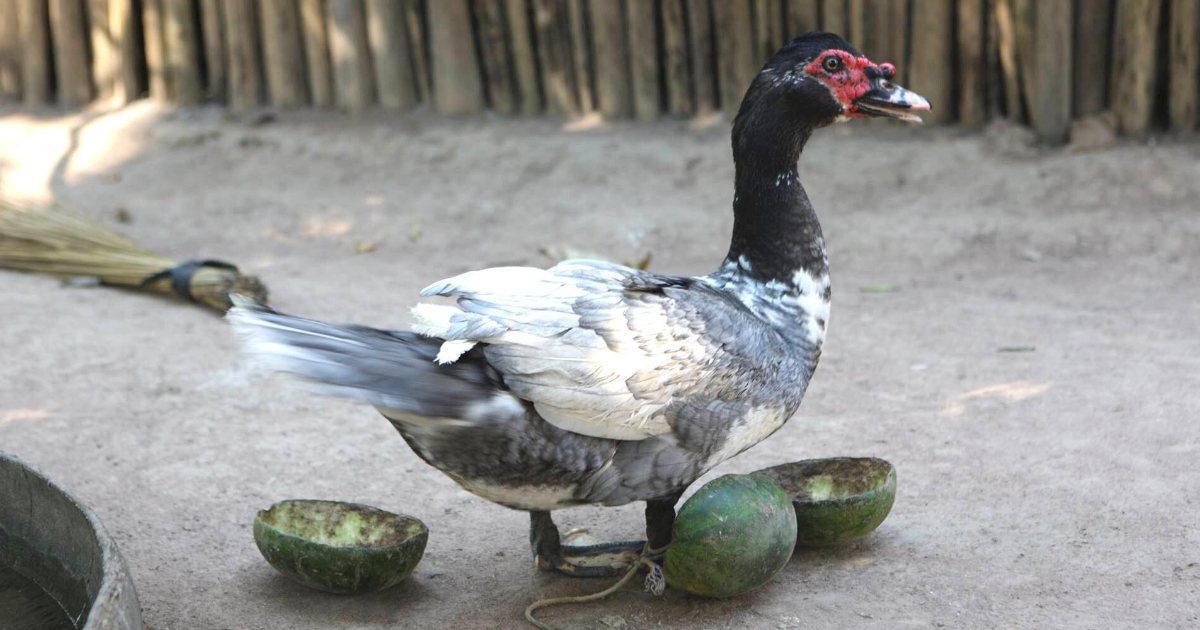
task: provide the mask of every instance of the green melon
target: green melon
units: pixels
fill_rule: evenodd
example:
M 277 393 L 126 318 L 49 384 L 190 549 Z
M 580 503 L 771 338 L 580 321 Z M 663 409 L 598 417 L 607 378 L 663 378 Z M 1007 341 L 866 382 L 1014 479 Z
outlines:
M 398 584 L 413 571 L 423 556 L 428 537 L 428 528 L 417 519 L 358 504 L 315 500 L 291 500 L 278 503 L 267 510 L 260 511 L 254 520 L 254 537 L 260 551 L 272 566 L 285 575 L 308 587 L 337 594 L 358 594 L 375 592 Z
M 787 564 L 796 542 L 796 518 L 789 497 L 779 484 L 765 475 L 726 475 L 706 484 L 683 505 L 676 518 L 672 541 L 666 553 L 664 571 L 668 585 L 698 595 L 719 598 L 731 597 L 758 588 L 767 582 Z
M 896 492 L 896 471 L 888 461 L 875 458 L 838 458 L 807 460 L 776 466 L 758 472 L 777 481 L 790 496 L 796 512 L 798 527 L 798 546 L 825 546 L 844 542 L 865 536 L 875 530 L 887 517 L 893 505 Z

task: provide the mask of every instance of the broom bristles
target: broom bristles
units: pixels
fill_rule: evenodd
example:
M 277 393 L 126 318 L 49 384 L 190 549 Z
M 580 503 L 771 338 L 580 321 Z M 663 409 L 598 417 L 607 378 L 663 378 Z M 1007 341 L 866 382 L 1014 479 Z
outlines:
M 89 217 L 61 210 L 48 208 L 0 194 L 0 267 L 49 274 L 61 277 L 96 277 L 103 284 L 136 288 L 178 295 L 223 311 L 231 307 L 229 292 L 243 293 L 266 303 L 266 288 L 256 277 L 241 274 L 236 269 L 202 264 L 188 266 L 156 253 Z M 187 269 L 179 290 L 171 274 L 148 282 L 150 278 L 176 268 Z

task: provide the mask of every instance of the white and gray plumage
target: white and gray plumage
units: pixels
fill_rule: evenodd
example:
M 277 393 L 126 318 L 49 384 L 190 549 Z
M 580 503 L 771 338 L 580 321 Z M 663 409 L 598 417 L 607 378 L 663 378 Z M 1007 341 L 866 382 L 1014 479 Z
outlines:
M 474 271 L 432 284 L 421 295 L 455 298 L 456 306 L 422 303 L 412 309 L 416 324 L 411 333 L 327 324 L 285 315 L 241 299 L 227 317 L 247 339 L 246 351 L 330 392 L 360 399 L 378 408 L 422 459 L 444 472 L 470 492 L 502 505 L 531 512 L 533 549 L 544 565 L 578 575 L 606 574 L 610 569 L 566 560 L 617 549 L 610 545 L 570 549 L 560 545 L 549 511 L 582 504 L 618 505 L 647 500 L 647 528 L 652 548 L 669 542 L 674 503 L 693 480 L 777 431 L 797 409 L 818 361 L 829 315 L 830 281 L 821 230 L 795 171 L 800 152 L 813 129 L 854 115 L 860 103 L 896 102 L 888 73 L 864 60 L 836 66 L 826 58 L 859 59 L 858 52 L 836 36 L 816 33 L 797 38 L 769 62 L 749 90 L 734 126 L 735 226 L 730 252 L 716 273 L 697 277 L 666 276 L 598 261 L 568 260 L 548 270 L 510 267 Z M 860 80 L 871 86 L 857 101 L 842 101 L 845 83 Z

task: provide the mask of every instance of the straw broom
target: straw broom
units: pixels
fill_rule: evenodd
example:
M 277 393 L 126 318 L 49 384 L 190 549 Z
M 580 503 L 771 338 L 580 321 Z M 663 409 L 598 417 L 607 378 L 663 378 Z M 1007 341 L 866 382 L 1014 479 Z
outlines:
M 231 264 L 213 260 L 196 260 L 180 262 L 160 255 L 90 218 L 59 209 L 48 208 L 0 194 L 0 267 L 49 274 L 65 278 L 94 277 L 102 284 L 166 293 L 222 311 L 231 307 L 229 293 L 240 293 L 265 304 L 268 291 L 257 277 L 242 274 Z

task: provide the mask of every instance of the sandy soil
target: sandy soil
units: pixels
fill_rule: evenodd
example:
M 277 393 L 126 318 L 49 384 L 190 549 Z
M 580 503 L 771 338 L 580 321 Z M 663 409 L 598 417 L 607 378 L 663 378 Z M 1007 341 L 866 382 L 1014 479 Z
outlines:
M 737 600 L 706 601 L 671 592 L 662 602 L 632 588 L 604 604 L 548 610 L 544 618 L 565 628 L 1200 628 L 1200 345 L 1195 328 L 1200 318 L 1200 146 L 1165 142 L 1081 154 L 1028 151 L 1008 133 L 969 137 L 950 131 L 844 126 L 818 134 L 802 162 L 802 178 L 823 220 L 834 273 L 834 315 L 824 358 L 799 415 L 778 434 L 715 472 L 739 472 L 800 458 L 869 454 L 892 460 L 899 472 L 899 497 L 890 519 L 866 541 L 840 549 L 800 552 L 768 588 Z M 515 628 L 530 594 L 604 587 L 531 577 L 526 516 L 474 499 L 418 460 L 373 410 L 304 393 L 241 367 L 225 323 L 212 313 L 170 300 L 107 289 L 69 288 L 47 277 L 0 272 L 0 447 L 28 460 L 73 490 L 98 512 L 132 567 L 147 621 L 154 629 Z M 538 248 L 566 245 L 628 261 L 651 251 L 656 270 L 704 273 L 720 261 L 728 241 L 732 168 L 725 125 L 697 132 L 678 122 L 568 133 L 553 123 L 291 113 L 270 124 L 225 119 L 217 112 L 167 113 L 145 104 L 121 111 L 68 116 L 0 111 L 0 183 L 91 212 L 155 249 L 180 257 L 221 257 L 263 276 L 279 309 L 321 318 L 402 328 L 417 290 L 428 282 L 473 268 L 504 263 L 547 264 Z M 432 527 L 428 553 L 409 583 L 383 594 L 357 598 L 312 593 L 276 574 L 258 555 L 249 526 L 256 509 L 294 496 L 354 500 L 418 516 Z M 641 526 L 641 506 L 559 512 L 562 526 L 588 526 L 601 539 L 634 536 Z M 121 207 L 133 217 L 128 225 L 113 219 Z

